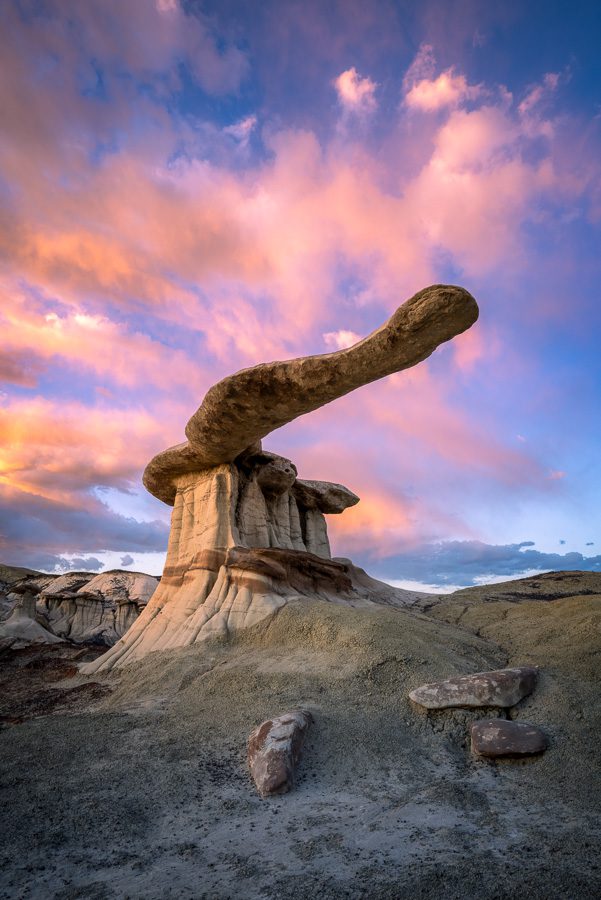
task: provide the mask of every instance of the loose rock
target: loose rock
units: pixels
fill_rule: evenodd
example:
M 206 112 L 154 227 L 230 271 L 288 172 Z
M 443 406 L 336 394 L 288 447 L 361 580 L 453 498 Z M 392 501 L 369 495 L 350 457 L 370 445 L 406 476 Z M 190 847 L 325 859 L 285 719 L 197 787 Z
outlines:
M 264 797 L 288 792 L 294 785 L 296 767 L 299 763 L 306 734 L 313 718 L 308 710 L 293 710 L 274 719 L 265 721 L 252 732 L 248 741 L 248 761 L 252 777 L 260 794 Z
M 517 757 L 542 753 L 547 747 L 547 740 L 545 734 L 537 727 L 531 724 L 498 719 L 477 721 L 471 725 L 471 740 L 472 752 L 481 756 L 490 757 Z
M 534 689 L 537 676 L 537 668 L 525 666 L 453 677 L 441 682 L 427 683 L 410 692 L 409 696 L 412 701 L 428 709 L 467 707 L 493 707 L 508 708 L 518 703 Z

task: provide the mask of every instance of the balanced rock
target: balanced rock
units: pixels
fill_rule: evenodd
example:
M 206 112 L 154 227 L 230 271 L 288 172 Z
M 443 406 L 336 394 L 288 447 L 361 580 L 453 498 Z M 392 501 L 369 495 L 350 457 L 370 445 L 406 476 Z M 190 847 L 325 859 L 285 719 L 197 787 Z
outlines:
M 288 712 L 278 717 L 264 722 L 251 733 L 248 740 L 248 763 L 255 784 L 262 797 L 288 792 L 294 785 L 296 769 L 299 763 L 306 734 L 313 718 L 309 711 L 300 709 Z
M 471 727 L 471 740 L 472 752 L 481 756 L 490 757 L 517 757 L 542 753 L 547 747 L 547 740 L 545 734 L 537 727 L 531 724 L 500 719 L 474 721 Z
M 478 307 L 474 298 L 463 288 L 451 285 L 433 285 L 419 292 L 399 307 L 382 326 L 351 347 L 331 353 L 260 364 L 229 376 L 210 388 L 203 401 L 186 426 L 186 436 L 196 452 L 200 467 L 209 467 L 233 460 L 247 447 L 283 425 L 371 382 L 415 365 L 430 356 L 439 345 L 469 328 L 478 319 Z
M 260 439 L 281 426 L 367 384 L 422 362 L 441 344 L 468 329 L 478 318 L 478 304 L 464 288 L 450 285 L 433 285 L 416 294 L 396 310 L 386 323 L 352 347 L 332 353 L 265 363 L 234 373 L 210 388 L 185 428 L 188 441 L 158 453 L 146 467 L 142 482 L 152 495 L 174 507 L 166 561 L 160 585 L 136 622 L 108 653 L 81 669 L 88 674 L 123 666 L 151 652 L 186 646 L 257 624 L 287 602 L 308 598 L 353 604 L 377 602 L 383 588 L 363 577 L 346 577 L 351 568 L 332 563 L 325 516 L 341 513 L 360 499 L 342 484 L 298 479 L 296 466 L 289 459 L 263 450 Z M 409 598 L 399 590 L 391 602 L 407 606 Z M 282 576 L 291 571 L 302 590 Z
M 537 668 L 525 666 L 478 673 L 450 678 L 444 681 L 424 684 L 410 692 L 409 696 L 412 701 L 428 709 L 467 707 L 471 708 L 486 707 L 508 708 L 515 705 L 533 691 L 537 676 Z

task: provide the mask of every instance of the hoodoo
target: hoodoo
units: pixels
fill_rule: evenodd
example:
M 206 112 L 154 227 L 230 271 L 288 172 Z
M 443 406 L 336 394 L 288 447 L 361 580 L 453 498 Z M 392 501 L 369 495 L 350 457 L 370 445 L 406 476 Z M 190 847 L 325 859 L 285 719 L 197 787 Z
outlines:
M 307 597 L 358 606 L 378 602 L 409 605 L 412 595 L 375 581 L 348 561 L 331 559 L 325 515 L 339 514 L 360 500 L 351 490 L 339 484 L 298 479 L 296 466 L 288 459 L 262 450 L 261 439 L 273 430 L 364 385 L 422 362 L 441 344 L 468 329 L 479 317 L 475 299 L 462 287 L 437 285 L 422 290 L 400 307 L 385 324 L 354 346 L 334 353 L 263 364 L 235 373 L 212 387 L 185 429 L 188 441 L 159 453 L 148 463 L 143 480 L 150 493 L 174 507 L 166 563 L 160 585 L 141 615 L 116 645 L 83 670 L 89 673 L 127 664 L 153 651 L 185 646 L 255 624 L 292 599 Z

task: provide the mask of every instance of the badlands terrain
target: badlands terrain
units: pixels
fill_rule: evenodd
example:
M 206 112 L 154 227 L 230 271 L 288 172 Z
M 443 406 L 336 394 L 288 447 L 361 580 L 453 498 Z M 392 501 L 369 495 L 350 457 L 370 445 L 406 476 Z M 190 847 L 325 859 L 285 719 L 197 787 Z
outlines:
M 0 604 L 5 622 L 14 613 L 15 587 L 25 579 L 46 579 L 32 612 L 43 630 L 62 620 L 63 633 L 49 643 L 33 643 L 3 635 L 0 657 L 1 709 L 0 897 L 5 898 L 376 898 L 497 899 L 598 898 L 601 894 L 601 789 L 600 738 L 601 574 L 562 572 L 439 595 L 413 595 L 405 608 L 383 603 L 360 609 L 334 603 L 296 600 L 246 631 L 180 649 L 153 653 L 125 668 L 83 677 L 78 667 L 100 655 L 145 603 L 143 576 L 111 572 L 119 603 L 105 581 L 63 592 L 62 608 L 43 587 L 58 583 L 49 576 L 3 567 L 0 571 Z M 293 792 L 261 800 L 248 773 L 245 742 L 258 723 L 298 706 L 310 710 L 314 718 Z M 409 690 L 449 676 L 522 665 L 540 667 L 535 691 L 511 709 L 426 710 L 408 700 Z M 470 722 L 498 716 L 535 724 L 545 732 L 549 746 L 544 754 L 523 760 L 486 760 L 470 753 Z M 70 596 L 86 586 L 78 602 Z

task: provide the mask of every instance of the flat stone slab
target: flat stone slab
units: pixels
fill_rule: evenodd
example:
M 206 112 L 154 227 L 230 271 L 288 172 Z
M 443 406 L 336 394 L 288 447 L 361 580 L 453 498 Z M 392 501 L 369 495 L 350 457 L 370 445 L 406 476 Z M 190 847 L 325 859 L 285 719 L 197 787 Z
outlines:
M 306 734 L 313 720 L 311 712 L 300 709 L 288 712 L 274 719 L 265 721 L 252 732 L 248 740 L 248 761 L 252 777 L 258 790 L 262 797 L 288 792 L 294 785 L 296 769 L 299 763 Z
M 477 721 L 471 725 L 471 745 L 473 753 L 486 757 L 517 757 L 542 753 L 547 747 L 547 738 L 540 728 L 531 724 L 498 719 Z
M 449 678 L 445 681 L 425 684 L 410 692 L 409 696 L 412 701 L 428 709 L 467 707 L 471 708 L 486 707 L 508 708 L 518 703 L 534 689 L 538 668 L 524 666 Z

